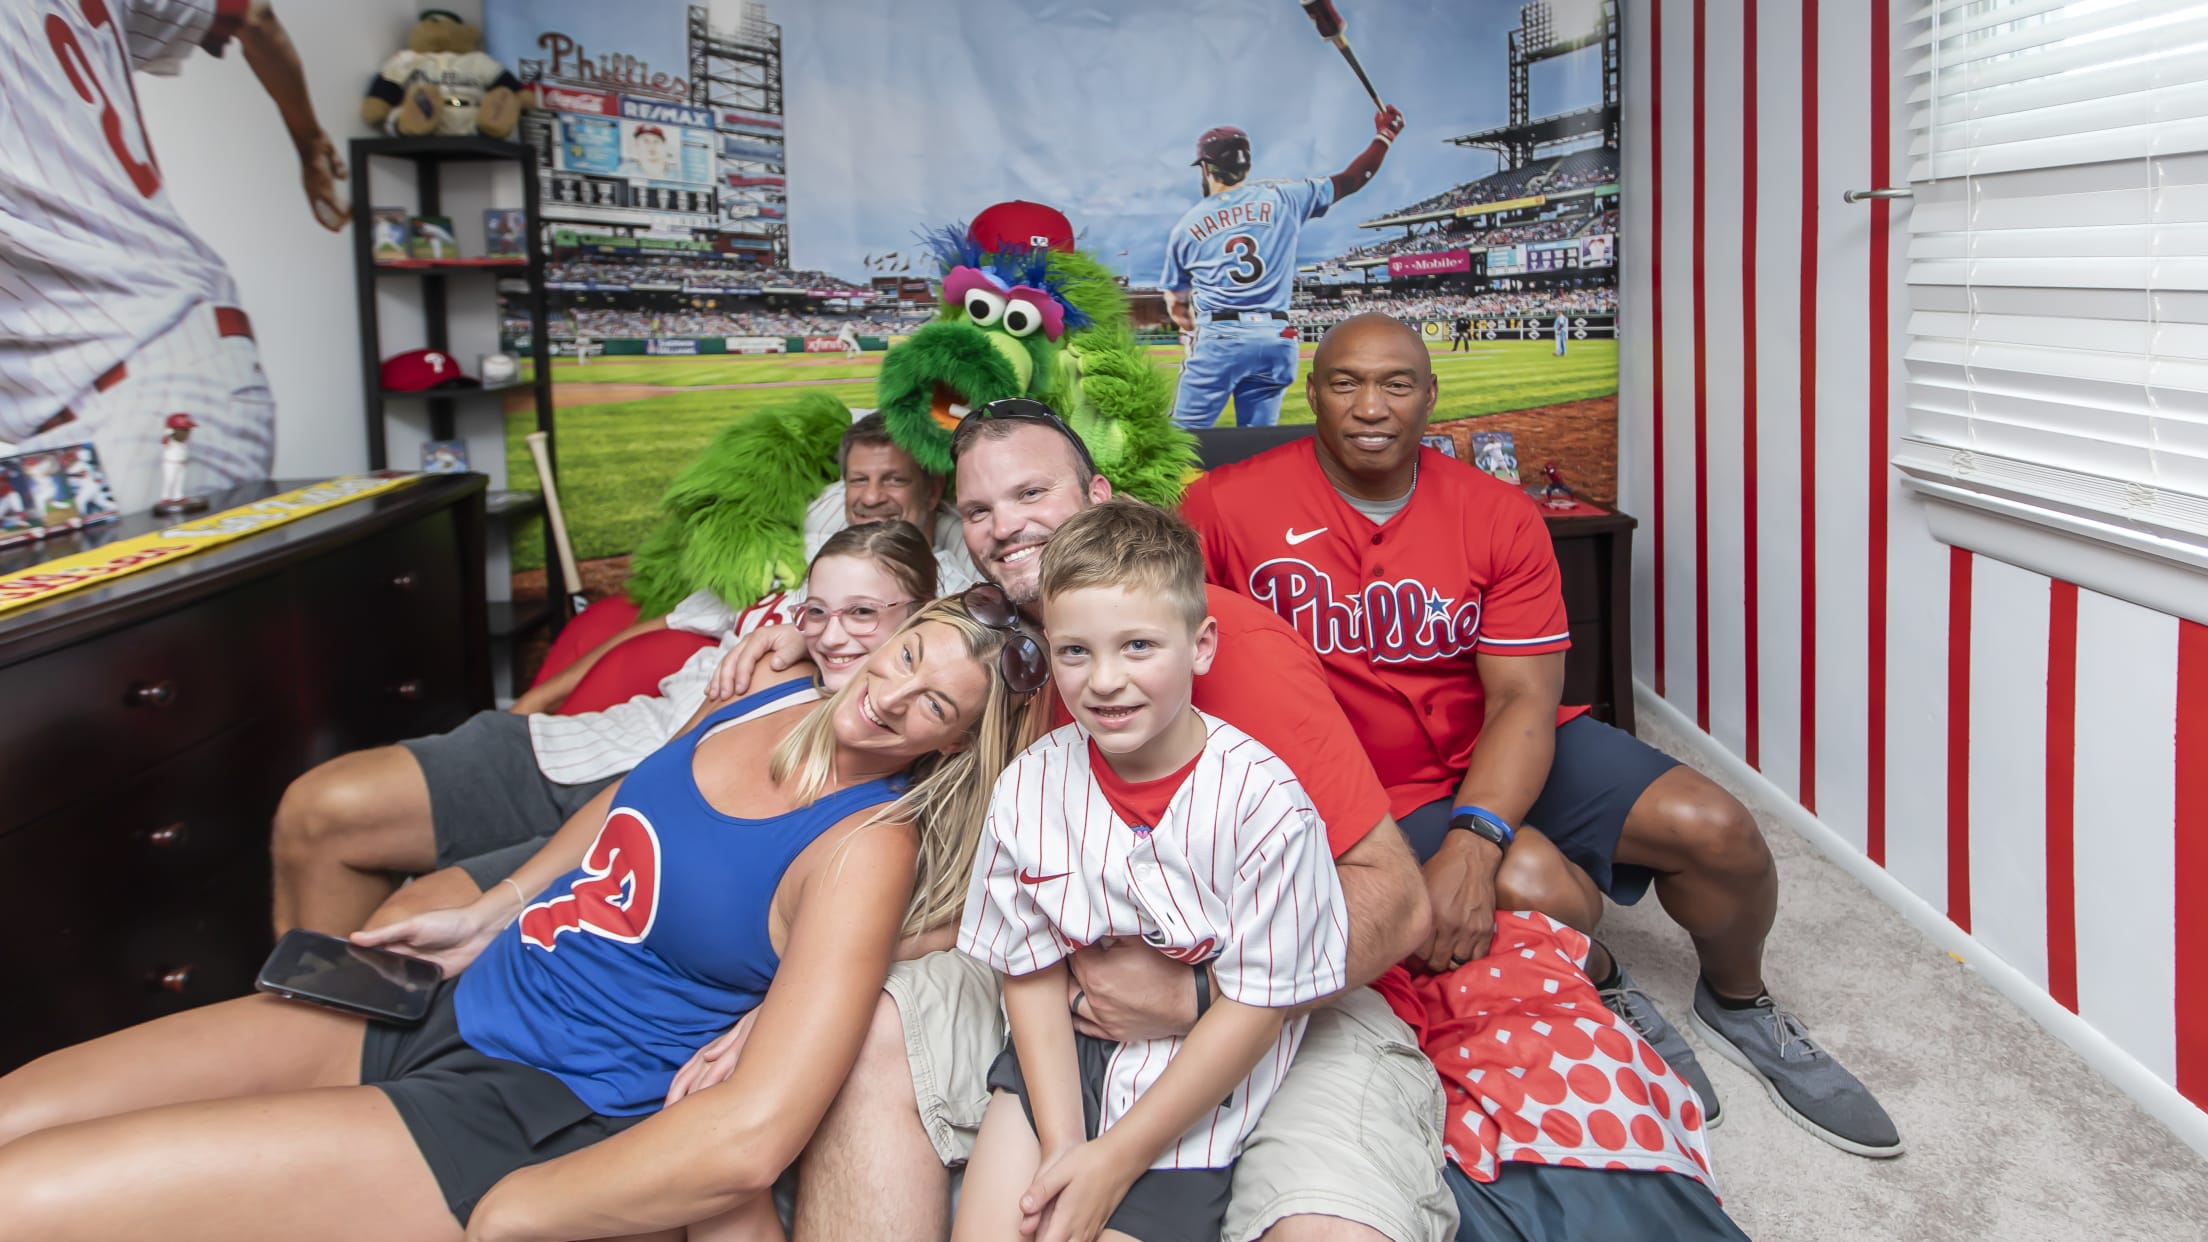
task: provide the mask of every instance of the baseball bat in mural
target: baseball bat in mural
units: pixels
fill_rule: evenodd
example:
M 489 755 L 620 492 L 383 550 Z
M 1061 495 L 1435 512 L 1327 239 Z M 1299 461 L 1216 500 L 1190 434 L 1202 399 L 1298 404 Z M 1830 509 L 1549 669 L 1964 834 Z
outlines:
M 1313 22 L 1320 36 L 1333 44 L 1340 52 L 1363 86 L 1377 109 L 1384 111 L 1386 106 L 1346 39 L 1346 23 L 1334 6 L 1333 0 L 1300 0 L 1303 9 Z
M 547 437 L 543 431 L 536 431 L 524 437 L 534 462 L 539 479 L 546 511 L 547 523 L 570 595 L 571 612 L 580 613 L 590 601 L 583 589 L 554 479 Z

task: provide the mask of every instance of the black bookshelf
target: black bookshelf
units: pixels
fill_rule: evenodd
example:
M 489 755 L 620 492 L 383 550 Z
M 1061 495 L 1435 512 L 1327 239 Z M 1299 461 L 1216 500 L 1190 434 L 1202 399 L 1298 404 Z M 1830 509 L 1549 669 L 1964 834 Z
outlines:
M 536 428 L 545 433 L 555 469 L 557 461 L 545 258 L 536 152 L 524 144 L 473 136 L 356 138 L 349 142 L 362 384 L 370 469 L 389 468 L 385 415 L 390 408 L 426 405 L 431 439 L 455 439 L 459 405 L 526 386 L 533 390 Z M 377 160 L 404 159 L 414 164 L 415 192 L 411 215 L 440 215 L 445 164 L 500 161 L 518 165 L 529 247 L 524 261 L 405 261 L 378 263 L 373 256 L 372 208 L 379 205 L 374 189 Z M 490 387 L 400 393 L 381 388 L 382 358 L 413 347 L 449 352 L 448 309 L 452 296 L 492 298 L 495 303 L 500 281 L 524 280 L 531 330 L 527 354 L 531 378 Z M 567 620 L 568 588 L 547 536 L 546 606 L 503 605 L 497 637 L 511 639 L 547 623 L 555 633 Z M 419 282 L 425 330 L 420 342 L 384 342 L 377 308 L 377 285 L 402 280 Z M 533 491 L 517 489 L 505 505 L 493 507 L 489 516 L 511 520 L 542 511 Z

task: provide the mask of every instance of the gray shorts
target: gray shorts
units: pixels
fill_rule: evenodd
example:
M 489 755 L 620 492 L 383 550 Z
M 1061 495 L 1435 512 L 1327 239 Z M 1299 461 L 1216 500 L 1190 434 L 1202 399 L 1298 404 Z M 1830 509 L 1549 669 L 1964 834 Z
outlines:
M 402 741 L 421 768 L 429 791 L 437 868 L 460 865 L 482 889 L 497 884 L 530 857 L 573 814 L 617 777 L 579 784 L 563 784 L 547 778 L 537 766 L 526 717 L 503 711 L 482 711 L 445 734 Z
M 1345 1218 L 1403 1242 L 1448 1242 L 1456 1233 L 1456 1204 L 1442 1177 L 1444 1100 L 1440 1077 L 1415 1043 L 1415 1037 L 1377 993 L 1366 987 L 1312 1014 L 1295 1060 L 1236 1161 L 1222 1242 L 1248 1242 L 1287 1216 L 1320 1215 Z M 990 1098 L 988 1075 L 1007 1038 L 998 977 L 990 968 L 954 950 L 894 964 L 885 988 L 900 1010 L 920 1119 L 944 1165 L 956 1168 L 966 1162 Z

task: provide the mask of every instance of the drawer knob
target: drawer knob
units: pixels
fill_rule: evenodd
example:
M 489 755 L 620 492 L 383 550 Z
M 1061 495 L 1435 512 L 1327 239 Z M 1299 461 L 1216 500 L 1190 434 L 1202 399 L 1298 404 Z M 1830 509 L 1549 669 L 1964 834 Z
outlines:
M 186 992 L 190 985 L 196 966 L 192 964 L 185 964 L 165 969 L 158 969 L 149 976 L 150 981 L 155 988 L 172 993 L 179 994 Z
M 162 708 L 174 701 L 176 693 L 172 682 L 165 680 L 158 682 L 133 686 L 126 697 L 129 705 Z
M 423 697 L 426 687 L 420 678 L 409 678 L 393 686 L 392 693 L 399 699 L 410 702 L 418 701 Z
M 151 846 L 157 849 L 172 849 L 188 844 L 189 833 L 185 822 L 179 821 L 146 831 L 143 838 Z
M 395 574 L 391 580 L 391 585 L 396 589 L 402 591 L 411 591 L 417 586 L 418 579 L 415 573 L 409 569 Z

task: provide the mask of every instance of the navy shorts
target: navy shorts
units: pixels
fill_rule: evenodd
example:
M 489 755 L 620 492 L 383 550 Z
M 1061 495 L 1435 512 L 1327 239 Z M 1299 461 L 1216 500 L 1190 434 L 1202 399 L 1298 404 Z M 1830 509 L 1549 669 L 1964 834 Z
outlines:
M 1630 809 L 1653 782 L 1680 762 L 1627 733 L 1583 714 L 1558 728 L 1550 775 L 1523 821 L 1543 833 L 1565 857 L 1585 871 L 1602 891 L 1620 905 L 1634 905 L 1646 892 L 1656 873 L 1641 867 L 1612 863 Z M 1421 862 L 1433 856 L 1446 837 L 1455 799 L 1449 796 L 1421 806 L 1402 819 L 1399 824 Z

